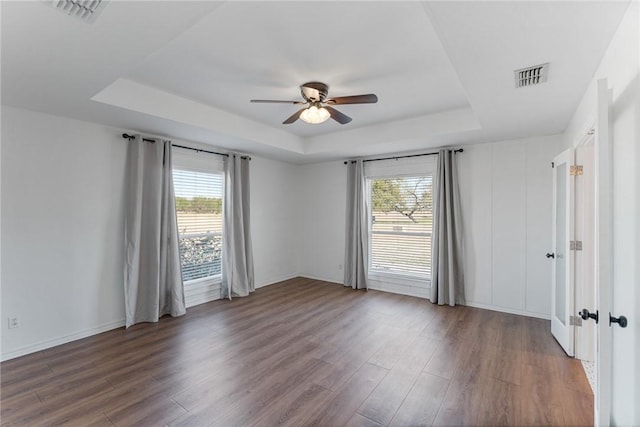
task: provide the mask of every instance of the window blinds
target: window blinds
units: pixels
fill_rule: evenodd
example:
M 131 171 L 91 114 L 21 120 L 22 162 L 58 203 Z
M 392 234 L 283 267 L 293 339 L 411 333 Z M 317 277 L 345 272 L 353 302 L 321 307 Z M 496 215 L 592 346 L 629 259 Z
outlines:
M 222 199 L 224 175 L 220 172 L 200 172 L 192 170 L 184 170 L 175 168 L 173 172 L 174 185 L 176 200 L 176 211 L 180 243 L 180 253 L 183 279 L 185 283 L 194 280 L 220 276 L 222 264 L 222 238 L 223 222 Z
M 431 278 L 431 244 L 433 221 L 433 173 L 425 173 L 420 175 L 386 177 L 378 178 L 367 178 L 371 212 L 370 231 L 370 273 L 386 273 L 419 278 Z

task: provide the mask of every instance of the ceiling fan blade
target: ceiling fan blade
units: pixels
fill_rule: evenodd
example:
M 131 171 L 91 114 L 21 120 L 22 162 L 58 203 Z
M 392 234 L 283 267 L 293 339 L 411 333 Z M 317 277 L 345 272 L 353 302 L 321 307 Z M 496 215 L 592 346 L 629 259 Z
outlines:
M 332 98 L 325 102 L 333 105 L 348 104 L 356 104 L 377 103 L 378 97 L 374 94 L 366 94 L 364 95 L 360 95 L 348 96 Z
M 351 122 L 352 120 L 350 117 L 333 108 L 329 106 L 324 106 L 324 107 L 330 114 L 331 118 L 332 118 L 341 124 L 345 124 Z
M 302 112 L 306 110 L 306 108 L 302 108 L 284 121 L 283 124 L 290 124 L 295 122 L 300 116 Z
M 299 101 L 295 101 L 275 100 L 269 100 L 253 99 L 249 101 L 252 103 L 282 103 L 298 105 L 299 104 L 304 104 L 305 102 Z

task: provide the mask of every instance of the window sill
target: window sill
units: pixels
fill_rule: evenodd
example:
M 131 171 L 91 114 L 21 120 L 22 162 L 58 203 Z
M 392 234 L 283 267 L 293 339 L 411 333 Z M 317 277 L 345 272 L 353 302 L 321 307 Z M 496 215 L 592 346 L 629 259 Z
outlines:
M 430 295 L 431 283 L 430 279 L 404 276 L 396 274 L 381 273 L 375 272 L 368 275 L 369 282 L 368 285 L 369 289 L 376 290 L 427 299 Z
M 423 278 L 412 276 L 408 276 L 395 273 L 387 273 L 378 271 L 368 272 L 368 279 L 372 281 L 383 282 L 394 284 L 424 288 L 430 288 L 431 282 L 430 278 Z

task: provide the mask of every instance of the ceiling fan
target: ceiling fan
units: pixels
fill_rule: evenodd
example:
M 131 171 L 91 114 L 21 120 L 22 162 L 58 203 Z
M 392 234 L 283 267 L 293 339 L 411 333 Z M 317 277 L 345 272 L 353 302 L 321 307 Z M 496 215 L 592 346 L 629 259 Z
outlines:
M 265 100 L 253 99 L 249 102 L 258 103 L 285 103 L 306 106 L 295 113 L 284 121 L 283 124 L 290 124 L 295 122 L 299 118 L 307 123 L 316 124 L 324 122 L 330 117 L 342 125 L 351 122 L 351 118 L 332 107 L 332 105 L 357 104 L 375 103 L 379 100 L 375 94 L 371 94 L 348 96 L 332 98 L 327 99 L 329 86 L 320 82 L 307 82 L 300 86 L 303 101 Z

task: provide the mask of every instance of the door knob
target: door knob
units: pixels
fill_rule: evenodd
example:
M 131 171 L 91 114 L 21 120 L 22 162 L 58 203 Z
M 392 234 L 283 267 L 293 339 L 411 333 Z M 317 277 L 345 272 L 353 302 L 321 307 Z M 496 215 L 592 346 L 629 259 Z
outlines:
M 597 310 L 596 313 L 590 313 L 587 309 L 583 309 L 579 314 L 580 316 L 583 320 L 594 319 L 597 325 L 599 319 L 599 315 Z
M 628 322 L 626 317 L 625 316 L 613 317 L 610 312 L 609 315 L 609 325 L 611 326 L 612 323 L 618 323 L 620 327 L 625 328 L 627 327 Z
M 546 256 L 548 258 L 555 258 L 555 254 L 553 253 L 547 253 Z

